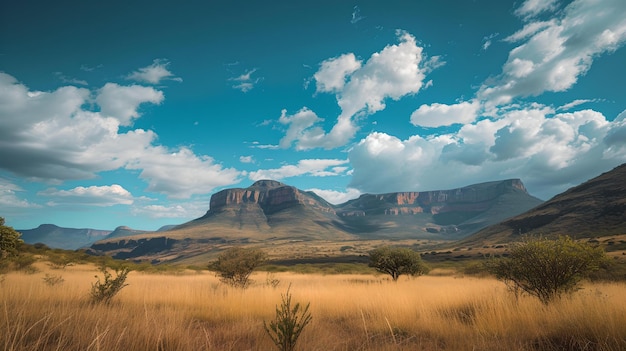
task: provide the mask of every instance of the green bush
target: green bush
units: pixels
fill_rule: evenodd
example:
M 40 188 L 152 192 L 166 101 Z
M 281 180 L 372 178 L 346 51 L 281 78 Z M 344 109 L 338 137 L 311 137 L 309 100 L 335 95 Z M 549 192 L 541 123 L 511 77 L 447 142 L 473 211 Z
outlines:
M 402 275 L 407 275 L 418 276 L 427 273 L 428 269 L 424 264 L 419 253 L 408 248 L 394 248 L 387 246 L 372 250 L 369 255 L 369 266 L 374 268 L 379 272 L 390 275 L 395 282 Z
M 92 285 L 90 293 L 91 301 L 95 303 L 102 303 L 109 304 L 113 297 L 123 288 L 129 284 L 125 284 L 127 276 L 130 271 L 129 267 L 115 268 L 116 277 L 114 278 L 105 265 L 100 267 L 100 271 L 103 275 L 104 281 L 101 281 L 97 275 L 95 276 L 98 280 L 94 283 Z
M 12 227 L 4 225 L 5 221 L 4 217 L 0 217 L 0 260 L 9 257 L 13 257 L 18 255 L 18 248 L 22 242 L 20 238 L 21 234 L 13 229 Z
M 222 282 L 235 287 L 243 288 L 247 288 L 251 281 L 249 277 L 253 271 L 267 260 L 267 254 L 261 250 L 252 248 L 233 247 L 219 254 L 217 260 L 210 264 L 208 268 L 215 271 L 220 278 Z
M 601 247 L 593 246 L 588 243 L 578 242 L 567 236 L 561 236 L 554 240 L 543 238 L 525 238 L 524 241 L 511 247 L 509 257 L 496 259 L 486 262 L 487 269 L 516 293 L 526 293 L 536 297 L 546 304 L 565 293 L 570 293 L 577 290 L 581 280 L 607 262 L 608 258 Z
M 292 297 L 288 288 L 285 295 L 281 294 L 282 300 L 281 305 L 276 307 L 276 314 L 275 319 L 268 324 L 264 321 L 264 328 L 271 339 L 280 351 L 291 351 L 295 350 L 296 343 L 304 328 L 313 320 L 309 310 L 310 302 L 302 310 L 300 303 L 296 303 L 292 308 Z

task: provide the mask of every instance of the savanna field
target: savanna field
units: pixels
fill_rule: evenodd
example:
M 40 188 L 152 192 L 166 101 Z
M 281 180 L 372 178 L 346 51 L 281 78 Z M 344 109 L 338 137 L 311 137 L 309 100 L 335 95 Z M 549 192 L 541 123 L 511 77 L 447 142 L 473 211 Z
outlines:
M 156 273 L 130 272 L 127 281 L 128 285 L 108 304 L 90 304 L 89 291 L 99 272 L 95 265 L 87 264 L 70 266 L 64 269 L 52 269 L 43 262 L 37 262 L 37 273 L 12 272 L 2 275 L 0 286 L 0 349 L 6 351 L 29 350 L 151 350 L 276 350 L 262 324 L 275 318 L 276 307 L 288 288 L 295 302 L 309 305 L 313 319 L 300 336 L 296 349 L 307 350 L 626 350 L 626 285 L 622 283 L 585 283 L 580 291 L 547 305 L 529 296 L 514 297 L 503 283 L 490 277 L 465 276 L 448 269 L 434 269 L 427 275 L 414 278 L 402 276 L 396 284 L 383 275 L 365 274 L 303 274 L 288 272 L 275 273 L 255 272 L 252 277 L 254 284 L 244 290 L 227 286 L 208 271 L 185 271 L 173 273 Z M 43 278 L 59 277 L 64 281 L 49 284 Z

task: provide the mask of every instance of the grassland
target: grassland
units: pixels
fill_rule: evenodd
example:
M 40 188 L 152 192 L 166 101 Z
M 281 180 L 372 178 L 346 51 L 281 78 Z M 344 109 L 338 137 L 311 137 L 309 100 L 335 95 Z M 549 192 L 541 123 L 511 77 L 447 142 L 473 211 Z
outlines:
M 169 274 L 131 272 L 127 281 L 130 285 L 122 290 L 111 305 L 92 305 L 88 298 L 90 286 L 98 273 L 96 267 L 88 264 L 71 266 L 63 270 L 53 270 L 39 261 L 39 272 L 32 274 L 15 272 L 2 275 L 0 286 L 0 350 L 129 350 L 272 350 L 274 346 L 263 330 L 263 322 L 273 319 L 276 306 L 289 285 L 294 301 L 310 303 L 313 320 L 301 336 L 298 350 L 625 350 L 626 343 L 626 285 L 622 283 L 589 283 L 580 291 L 547 307 L 529 297 L 514 298 L 501 283 L 491 278 L 464 277 L 449 269 L 434 269 L 430 275 L 411 279 L 403 277 L 396 284 L 381 276 L 366 274 L 298 274 L 290 272 L 256 273 L 253 277 L 255 283 L 248 290 L 239 290 L 220 284 L 214 275 L 206 271 L 186 271 Z M 45 283 L 45 276 L 61 276 L 64 281 L 52 286 Z M 269 274 L 281 283 L 275 288 L 266 283 Z

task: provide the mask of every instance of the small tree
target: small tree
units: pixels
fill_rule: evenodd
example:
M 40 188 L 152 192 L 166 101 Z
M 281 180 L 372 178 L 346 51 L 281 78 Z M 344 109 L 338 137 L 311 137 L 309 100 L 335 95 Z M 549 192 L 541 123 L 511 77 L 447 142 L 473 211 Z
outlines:
M 511 248 L 509 257 L 491 260 L 487 264 L 488 270 L 517 294 L 521 292 L 537 297 L 545 304 L 560 296 L 564 293 L 570 293 L 577 290 L 580 281 L 593 271 L 599 269 L 602 264 L 608 262 L 607 256 L 601 247 L 593 246 L 587 243 L 577 242 L 567 236 L 561 236 L 554 240 L 550 240 L 546 238 L 525 238 L 523 242 L 516 244 Z
M 400 276 L 404 274 L 408 275 L 417 276 L 427 273 L 428 269 L 424 264 L 419 253 L 407 248 L 394 248 L 387 246 L 372 250 L 369 254 L 369 266 L 374 268 L 378 271 L 382 273 L 388 274 L 392 277 L 393 281 L 397 281 Z
M 300 303 L 296 303 L 292 308 L 290 289 L 289 287 L 285 295 L 281 294 L 282 302 L 280 306 L 276 306 L 276 313 L 275 320 L 270 321 L 269 325 L 264 321 L 264 328 L 267 333 L 279 350 L 284 351 L 294 351 L 298 339 L 304 328 L 313 319 L 309 311 L 310 302 L 302 310 Z
M 0 258 L 13 257 L 18 255 L 18 248 L 22 241 L 20 238 L 21 234 L 13 229 L 12 227 L 4 225 L 5 221 L 4 217 L 0 217 Z
M 92 302 L 109 304 L 112 298 L 123 288 L 129 284 L 125 284 L 127 276 L 130 271 L 129 267 L 124 267 L 115 269 L 116 277 L 114 278 L 105 265 L 101 265 L 100 271 L 103 275 L 105 281 L 101 281 L 97 275 L 95 276 L 98 280 L 94 283 L 92 285 L 90 294 Z
M 246 289 L 250 283 L 249 277 L 254 270 L 268 259 L 266 253 L 259 249 L 237 247 L 233 247 L 219 254 L 218 259 L 209 265 L 209 269 L 214 270 L 223 282 L 232 286 Z

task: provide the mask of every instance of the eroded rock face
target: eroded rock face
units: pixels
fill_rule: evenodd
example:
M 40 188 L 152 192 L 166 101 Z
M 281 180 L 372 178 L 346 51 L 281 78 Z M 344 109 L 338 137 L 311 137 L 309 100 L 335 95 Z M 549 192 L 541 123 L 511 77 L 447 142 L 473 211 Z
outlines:
M 210 201 L 210 208 L 206 215 L 219 212 L 228 207 L 234 207 L 246 204 L 257 205 L 267 214 L 276 212 L 288 207 L 300 204 L 314 207 L 319 210 L 334 214 L 334 210 L 332 206 L 311 196 L 307 193 L 301 191 L 294 187 L 272 180 L 263 180 L 255 182 L 252 186 L 246 188 L 236 188 L 223 190 L 213 195 Z
M 508 192 L 519 191 L 527 194 L 526 188 L 518 178 L 501 181 L 491 182 L 478 184 L 456 189 L 420 192 L 402 192 L 374 195 L 366 194 L 357 199 L 338 206 L 342 209 L 336 211 L 339 216 L 362 216 L 378 214 L 393 215 L 414 215 L 420 213 L 440 214 L 448 212 L 478 212 L 486 210 L 492 205 L 491 201 Z

